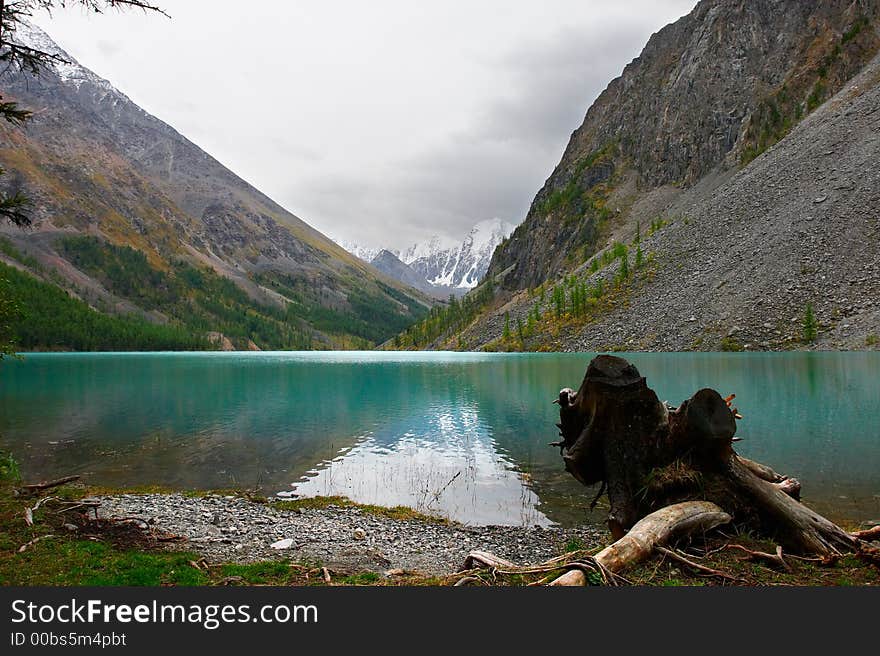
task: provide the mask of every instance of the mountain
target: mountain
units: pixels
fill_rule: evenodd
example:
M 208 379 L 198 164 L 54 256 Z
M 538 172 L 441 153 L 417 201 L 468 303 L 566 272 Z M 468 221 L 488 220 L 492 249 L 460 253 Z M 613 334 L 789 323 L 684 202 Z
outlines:
M 342 240 L 336 242 L 347 251 L 364 262 L 370 263 L 385 249 L 365 247 L 350 241 Z M 399 256 L 399 252 L 392 250 L 387 251 L 397 257 Z
M 439 318 L 408 332 L 415 347 L 587 350 L 631 350 L 869 348 L 880 342 L 880 297 L 876 207 L 880 192 L 880 62 L 880 3 L 873 1 L 701 0 L 690 14 L 660 30 L 587 111 L 583 124 L 575 130 L 560 161 L 532 203 L 526 219 L 495 252 L 488 272 L 499 287 L 481 295 L 480 309 Z M 815 341 L 808 327 L 810 313 L 819 324 Z
M 390 251 L 382 249 L 371 259 L 370 264 L 380 272 L 405 284 L 440 299 L 447 298 L 451 291 L 447 288 L 431 284 L 419 273 L 407 264 L 400 260 L 397 255 Z
M 462 296 L 477 285 L 487 272 L 492 255 L 496 247 L 504 241 L 514 229 L 513 225 L 497 219 L 478 222 L 461 242 L 438 236 L 434 236 L 425 241 L 414 244 L 403 251 L 369 248 L 345 241 L 339 242 L 346 250 L 372 265 L 387 275 L 437 298 L 446 299 L 449 295 Z
M 498 219 L 493 219 L 477 223 L 461 243 L 451 243 L 436 236 L 423 243 L 414 245 L 401 254 L 401 260 L 425 277 L 431 284 L 460 289 L 473 289 L 485 275 L 496 247 L 503 242 L 514 229 L 513 225 Z
M 73 60 L 37 27 L 24 26 L 13 35 L 16 40 L 59 55 L 65 60 L 36 78 L 7 70 L 1 81 L 4 98 L 37 111 L 23 128 L 0 126 L 0 164 L 8 171 L 0 180 L 7 189 L 21 188 L 34 200 L 34 229 L 24 232 L 4 225 L 2 263 L 62 288 L 98 311 L 181 328 L 194 334 L 221 333 L 239 348 L 325 348 L 362 347 L 382 341 L 424 315 L 432 301 L 371 268 L 263 194 L 162 121 L 146 113 L 113 86 Z M 41 344 L 35 335 L 32 347 L 66 347 L 64 343 Z

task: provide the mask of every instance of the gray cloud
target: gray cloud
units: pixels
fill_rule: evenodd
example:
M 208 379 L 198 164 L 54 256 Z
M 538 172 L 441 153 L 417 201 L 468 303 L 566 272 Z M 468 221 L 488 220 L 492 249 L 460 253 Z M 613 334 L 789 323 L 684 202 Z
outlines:
M 429 2 L 333 0 L 300 3 L 252 2 L 243 14 L 235 0 L 163 0 L 172 21 L 132 13 L 95 18 L 68 11 L 39 21 L 71 54 L 131 96 L 133 100 L 177 128 L 246 179 L 326 234 L 375 246 L 401 247 L 435 233 L 459 238 L 477 221 L 495 217 L 518 223 L 523 218 L 534 195 L 558 161 L 572 131 L 582 122 L 587 106 L 640 50 L 652 32 L 690 10 L 693 0 L 639 0 L 613 4 L 597 0 L 551 0 L 527 4 L 498 0 Z

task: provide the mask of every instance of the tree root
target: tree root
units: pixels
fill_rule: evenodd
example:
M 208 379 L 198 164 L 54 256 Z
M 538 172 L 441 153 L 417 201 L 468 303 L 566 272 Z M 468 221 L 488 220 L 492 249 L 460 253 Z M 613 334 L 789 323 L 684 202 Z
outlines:
M 641 520 L 624 536 L 598 553 L 593 559 L 612 574 L 621 571 L 627 567 L 647 559 L 654 551 L 657 546 L 664 546 L 673 538 L 706 532 L 730 521 L 731 517 L 714 503 L 702 501 L 691 501 L 668 506 L 650 514 Z M 556 586 L 582 586 L 587 584 L 586 576 L 581 571 L 571 570 L 549 584 Z
M 600 581 L 605 585 L 617 585 L 622 578 L 611 572 L 591 556 L 576 552 L 553 558 L 537 565 L 518 566 L 503 559 L 483 551 L 477 551 L 469 554 L 465 562 L 469 565 L 479 563 L 483 564 L 482 568 L 460 571 L 456 576 L 461 577 L 452 586 L 457 587 L 478 583 L 485 584 L 486 580 L 478 574 L 486 572 L 494 582 L 499 576 L 508 577 L 541 574 L 549 574 L 537 582 L 530 583 L 529 586 L 546 584 L 556 578 L 561 571 L 576 572 L 587 582 L 590 578 Z M 502 566 L 489 565 L 489 563 L 506 564 Z

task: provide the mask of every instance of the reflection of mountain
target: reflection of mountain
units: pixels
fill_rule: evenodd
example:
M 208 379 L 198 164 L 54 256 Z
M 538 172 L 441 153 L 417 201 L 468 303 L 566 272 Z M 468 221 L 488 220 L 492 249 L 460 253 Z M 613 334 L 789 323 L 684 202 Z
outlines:
M 514 463 L 498 451 L 490 429 L 480 420 L 477 406 L 446 405 L 425 408 L 424 414 L 410 416 L 384 426 L 375 433 L 364 438 L 353 448 L 321 464 L 294 487 L 295 494 L 305 496 L 345 496 L 360 502 L 389 506 L 404 505 L 425 512 L 439 514 L 464 523 L 483 524 L 547 525 L 551 523 L 538 508 L 539 498 L 526 486 Z
M 300 354 L 43 354 L 0 366 L 0 433 L 32 479 L 87 471 L 90 482 L 113 484 L 164 484 L 185 487 L 214 487 L 261 484 L 270 492 L 286 490 L 316 465 L 318 470 L 299 492 L 326 492 L 331 484 L 349 486 L 356 499 L 400 503 L 426 489 L 423 504 L 459 471 L 463 471 L 434 505 L 454 515 L 506 516 L 505 521 L 602 522 L 602 511 L 584 515 L 591 493 L 564 471 L 558 450 L 547 446 L 555 437 L 556 406 L 550 404 L 560 387 L 578 387 L 590 356 L 585 354 L 338 353 Z M 739 425 L 740 452 L 802 479 L 807 500 L 821 512 L 839 519 L 874 519 L 880 516 L 880 403 L 880 354 L 654 354 L 629 356 L 661 398 L 677 404 L 703 386 L 735 394 L 744 419 Z

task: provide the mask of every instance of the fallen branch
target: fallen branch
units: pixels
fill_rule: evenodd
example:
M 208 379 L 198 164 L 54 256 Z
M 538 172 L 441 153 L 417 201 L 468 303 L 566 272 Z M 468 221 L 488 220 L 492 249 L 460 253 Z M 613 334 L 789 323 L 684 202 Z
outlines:
M 473 584 L 474 583 L 482 583 L 482 579 L 478 577 L 474 576 L 465 576 L 457 581 L 452 587 L 461 587 Z
M 23 485 L 18 488 L 19 494 L 23 491 L 30 494 L 59 486 L 79 480 L 82 477 L 78 475 L 74 475 L 51 481 L 32 484 Z
M 519 567 L 511 562 L 484 551 L 473 551 L 468 554 L 460 571 L 464 571 L 479 568 L 499 569 L 508 570 L 515 570 Z
M 744 579 L 738 578 L 719 570 L 713 569 L 699 564 L 689 559 L 675 551 L 662 546 L 658 546 L 654 548 L 659 552 L 697 571 L 726 580 L 738 582 L 746 582 Z
M 857 531 L 850 534 L 857 539 L 863 541 L 873 541 L 877 540 L 880 541 L 880 524 L 869 529 Z
M 751 550 L 739 544 L 727 544 L 726 549 L 736 549 L 745 552 L 750 560 L 759 560 L 780 567 L 789 573 L 793 572 L 791 566 L 787 563 L 783 557 L 783 551 L 781 546 L 777 546 L 775 554 Z
M 731 521 L 731 517 L 713 503 L 702 501 L 691 501 L 668 506 L 648 515 L 634 525 L 628 533 L 618 540 L 598 553 L 594 558 L 595 562 L 613 575 L 629 566 L 647 559 L 654 551 L 656 547 L 666 545 L 672 538 L 710 530 Z M 549 584 L 555 586 L 582 586 L 587 584 L 587 578 L 582 570 L 572 569 Z
M 329 569 L 326 567 L 322 567 L 321 569 L 322 577 L 325 583 L 325 584 L 330 585 L 331 583 L 331 577 Z
M 24 544 L 18 549 L 18 553 L 23 553 L 28 548 L 43 540 L 55 537 L 53 534 L 48 534 L 36 538 Z
M 39 500 L 33 507 L 29 507 L 25 508 L 24 513 L 24 520 L 28 526 L 34 526 L 34 513 L 45 503 L 51 500 L 56 500 L 56 497 L 49 496 Z

